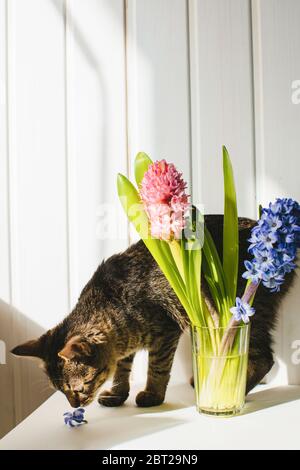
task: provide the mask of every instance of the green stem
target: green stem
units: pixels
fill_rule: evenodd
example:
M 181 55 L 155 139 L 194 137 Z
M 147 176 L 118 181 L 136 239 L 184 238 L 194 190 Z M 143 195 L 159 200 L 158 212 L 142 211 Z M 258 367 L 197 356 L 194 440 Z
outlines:
M 185 279 L 183 262 L 182 257 L 182 253 L 181 242 L 178 240 L 174 239 L 168 243 L 172 255 L 182 279 Z

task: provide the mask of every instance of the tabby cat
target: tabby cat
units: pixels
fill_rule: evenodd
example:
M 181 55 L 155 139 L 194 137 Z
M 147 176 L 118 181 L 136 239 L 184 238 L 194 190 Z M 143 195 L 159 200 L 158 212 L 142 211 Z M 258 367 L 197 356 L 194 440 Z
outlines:
M 112 389 L 101 392 L 98 399 L 99 403 L 105 406 L 118 406 L 124 403 L 129 393 L 129 378 L 134 357 L 138 350 L 145 349 L 149 351 L 148 377 L 145 389 L 136 396 L 137 406 L 146 407 L 160 405 L 164 400 L 174 356 L 180 336 L 189 325 L 188 319 L 185 312 L 161 271 L 141 240 L 123 252 L 113 256 L 101 264 L 82 292 L 74 309 L 61 323 L 38 338 L 16 347 L 12 351 L 15 355 L 39 357 L 43 360 L 45 369 L 54 387 L 65 394 L 72 407 L 84 406 L 92 402 L 98 390 L 109 377 L 113 376 Z M 272 342 L 271 333 L 276 323 L 276 315 L 279 304 L 292 282 L 293 274 L 290 273 L 280 293 L 271 293 L 261 285 L 255 300 L 256 315 L 252 319 L 247 386 L 247 392 L 260 382 L 273 365 Z M 240 277 L 244 269 L 243 262 L 247 257 L 248 237 L 255 222 L 249 219 L 239 218 L 240 258 L 238 296 L 242 293 L 246 282 Z M 222 257 L 222 238 L 223 216 L 210 215 L 205 217 L 205 221 L 214 239 L 220 255 Z M 207 287 L 203 281 L 203 294 L 210 310 L 214 313 L 214 306 Z

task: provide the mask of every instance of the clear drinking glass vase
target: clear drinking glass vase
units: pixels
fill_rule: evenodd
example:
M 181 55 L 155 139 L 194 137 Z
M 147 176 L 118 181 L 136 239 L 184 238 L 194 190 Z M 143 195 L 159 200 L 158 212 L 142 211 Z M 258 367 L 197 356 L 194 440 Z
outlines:
M 228 416 L 238 414 L 243 407 L 245 399 L 248 359 L 250 328 L 250 324 L 246 324 L 239 326 L 230 328 L 222 327 L 218 328 L 200 327 L 193 326 L 191 330 L 192 340 L 193 364 L 195 389 L 197 410 L 201 413 L 218 416 Z

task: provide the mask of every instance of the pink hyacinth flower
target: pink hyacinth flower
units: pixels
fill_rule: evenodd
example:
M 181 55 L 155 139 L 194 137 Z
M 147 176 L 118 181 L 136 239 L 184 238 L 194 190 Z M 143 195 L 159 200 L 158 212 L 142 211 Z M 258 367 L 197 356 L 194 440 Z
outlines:
M 182 230 L 185 228 L 185 217 L 189 204 L 188 200 L 189 196 L 185 192 L 187 185 L 183 179 L 181 174 L 172 163 L 167 163 L 164 159 L 151 164 L 142 181 L 140 191 L 140 195 L 150 222 L 152 237 L 164 240 L 180 239 Z

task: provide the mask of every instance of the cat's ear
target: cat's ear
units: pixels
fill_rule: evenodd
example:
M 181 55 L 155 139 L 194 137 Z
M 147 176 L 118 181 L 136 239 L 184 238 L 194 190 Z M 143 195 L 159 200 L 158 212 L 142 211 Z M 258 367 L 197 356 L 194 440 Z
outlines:
M 79 360 L 85 359 L 91 357 L 95 355 L 95 350 L 92 343 L 91 343 L 84 337 L 77 335 L 69 339 L 63 348 L 58 352 L 58 356 L 66 361 L 73 360 Z
M 44 345 L 43 336 L 35 340 L 31 340 L 24 343 L 18 346 L 17 346 L 11 350 L 11 353 L 17 356 L 21 356 L 36 357 L 43 359 L 44 355 Z

